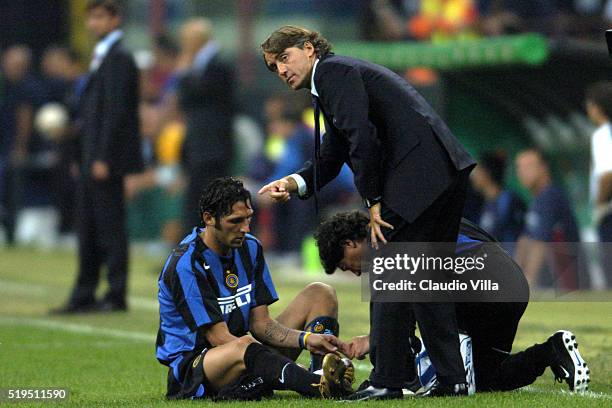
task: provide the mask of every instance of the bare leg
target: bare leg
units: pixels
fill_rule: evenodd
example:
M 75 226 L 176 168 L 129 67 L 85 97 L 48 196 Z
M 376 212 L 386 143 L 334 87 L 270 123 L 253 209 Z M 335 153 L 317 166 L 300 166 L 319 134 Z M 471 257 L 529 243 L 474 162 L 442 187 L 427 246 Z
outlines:
M 203 364 L 205 376 L 211 385 L 217 390 L 226 385 L 236 380 L 245 370 L 244 357 L 246 349 L 249 345 L 257 342 L 254 338 L 247 335 L 226 344 L 212 348 L 205 354 Z
M 317 317 L 326 316 L 337 319 L 338 313 L 338 303 L 335 289 L 329 285 L 319 282 L 315 282 L 306 286 L 291 302 L 287 307 L 276 319 L 280 323 L 287 327 L 298 330 L 304 330 L 307 324 Z M 296 348 L 278 349 L 282 354 L 295 361 L 302 350 Z

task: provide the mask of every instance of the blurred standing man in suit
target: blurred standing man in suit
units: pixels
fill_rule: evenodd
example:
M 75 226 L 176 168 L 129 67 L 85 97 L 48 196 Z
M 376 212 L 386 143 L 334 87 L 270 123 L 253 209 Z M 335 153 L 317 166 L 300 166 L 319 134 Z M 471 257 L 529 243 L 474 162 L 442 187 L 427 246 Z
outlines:
M 123 311 L 127 309 L 126 298 L 128 263 L 128 247 L 126 227 L 123 184 L 125 174 L 142 171 L 142 164 L 138 114 L 138 71 L 132 56 L 122 45 L 123 34 L 120 28 L 122 17 L 120 8 L 116 0 L 88 0 L 86 26 L 98 39 L 90 66 L 89 76 L 79 102 L 79 178 L 77 190 L 77 230 L 79 245 L 79 270 L 78 277 L 69 302 L 56 312 L 71 313 L 94 311 Z M 95 293 L 103 264 L 107 267 L 109 290 L 101 302 L 95 301 Z
M 346 162 L 354 173 L 356 187 L 370 213 L 370 237 L 372 245 L 377 248 L 379 242 L 456 242 L 469 174 L 475 163 L 440 118 L 414 88 L 399 76 L 384 67 L 352 58 L 333 55 L 328 41 L 316 32 L 292 26 L 285 26 L 275 31 L 262 45 L 265 62 L 268 68 L 293 90 L 309 88 L 315 102 L 315 117 L 319 110 L 323 115 L 327 131 L 318 150 L 318 131 L 315 137 L 315 160 L 296 173 L 266 185 L 259 191 L 277 201 L 287 201 L 293 192 L 304 198 L 313 195 L 337 175 L 342 165 Z M 406 340 L 414 323 L 409 312 L 413 310 L 433 363 L 438 368 L 439 382 L 427 395 L 467 395 L 464 369 L 459 350 L 455 310 L 453 303 L 391 303 L 373 302 L 371 306 L 371 360 L 375 368 L 370 377 L 372 386 L 355 394 L 352 399 L 402 398 L 401 384 L 411 375 L 398 361 L 409 361 L 412 352 Z
M 231 67 L 223 61 L 218 43 L 213 40 L 213 26 L 207 19 L 200 18 L 187 21 L 181 28 L 180 41 L 181 55 L 179 59 L 179 68 L 183 71 L 178 84 L 178 105 L 184 115 L 187 129 L 182 155 L 183 166 L 188 180 L 184 206 L 184 227 L 187 231 L 201 223 L 198 203 L 202 190 L 208 183 L 216 178 L 229 175 L 233 161 L 234 149 L 232 138 L 232 120 L 234 113 L 233 83 L 234 77 Z

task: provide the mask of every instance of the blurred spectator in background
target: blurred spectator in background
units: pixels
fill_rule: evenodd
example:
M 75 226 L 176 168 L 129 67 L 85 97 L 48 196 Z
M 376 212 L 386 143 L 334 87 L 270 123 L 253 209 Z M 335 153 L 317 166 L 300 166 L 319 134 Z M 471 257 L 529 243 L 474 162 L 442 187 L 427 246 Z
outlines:
M 67 304 L 54 312 L 63 313 L 74 313 L 91 311 L 122 311 L 127 309 L 126 297 L 128 264 L 128 245 L 125 221 L 124 178 L 126 174 L 142 171 L 142 163 L 138 117 L 139 79 L 138 71 L 133 57 L 122 45 L 123 33 L 120 29 L 122 15 L 118 3 L 113 0 L 89 0 L 87 4 L 86 24 L 88 29 L 98 40 L 90 66 L 89 78 L 79 101 L 80 141 L 80 174 L 77 190 L 77 226 L 79 245 L 79 268 L 77 281 Z M 106 265 L 109 289 L 101 302 L 96 302 L 95 296 L 102 265 Z
M 552 181 L 550 169 L 550 164 L 541 152 L 535 149 L 528 149 L 519 153 L 516 158 L 516 171 L 520 182 L 533 195 L 533 200 L 529 206 L 525 221 L 525 228 L 518 241 L 515 256 L 516 261 L 523 270 L 532 290 L 537 288 L 542 267 L 546 266 L 549 274 L 554 278 L 555 288 L 563 290 L 575 290 L 579 288 L 578 270 L 579 236 L 577 222 L 570 202 L 564 190 Z
M 128 209 L 128 224 L 132 239 L 157 239 L 160 235 L 165 246 L 173 247 L 179 242 L 183 234 L 182 221 L 182 184 L 179 174 L 180 153 L 184 136 L 184 127 L 179 124 L 160 126 L 160 106 L 153 101 L 141 101 L 140 108 L 141 133 L 143 138 L 143 159 L 145 166 L 145 172 L 127 176 L 125 182 L 126 198 L 129 204 Z
M 154 63 L 150 78 L 157 95 L 159 99 L 163 99 L 167 93 L 176 89 L 178 79 L 176 69 L 177 61 L 180 50 L 178 46 L 169 34 L 160 34 L 153 39 L 153 53 Z
M 362 3 L 360 18 L 362 38 L 369 41 L 393 41 L 410 40 L 438 42 L 453 39 L 469 39 L 481 36 L 493 36 L 508 35 L 526 32 L 538 32 L 551 36 L 570 36 L 583 38 L 600 34 L 605 27 L 605 22 L 612 19 L 612 1 L 600 0 L 566 0 L 562 1 L 546 0 L 367 0 Z
M 293 172 L 312 156 L 314 149 L 314 125 L 312 108 L 309 108 L 311 101 L 307 94 L 282 92 L 268 98 L 265 105 L 266 126 L 268 135 L 262 154 L 254 160 L 250 167 L 250 175 L 258 184 L 271 182 Z M 258 235 L 262 242 L 266 241 L 266 246 L 281 252 L 287 257 L 290 253 L 298 256 L 305 238 L 312 236 L 313 229 L 312 217 L 315 213 L 314 202 L 305 200 L 291 200 L 284 206 L 268 206 L 269 202 L 258 195 L 258 204 L 263 206 L 258 212 Z M 325 212 L 327 208 L 346 205 L 352 201 L 359 202 L 350 170 L 345 164 L 342 169 L 339 176 L 330 183 L 327 191 L 322 191 L 319 198 L 321 213 Z M 283 224 L 283 228 L 276 227 Z
M 229 174 L 234 157 L 234 149 L 232 135 L 232 121 L 235 109 L 234 102 L 234 74 L 232 68 L 221 57 L 219 44 L 212 39 L 213 29 L 211 22 L 201 18 L 187 21 L 181 28 L 180 41 L 181 53 L 179 59 L 178 68 L 183 71 L 179 80 L 178 93 L 179 108 L 184 116 L 186 124 L 186 135 L 182 153 L 183 169 L 188 180 L 185 196 L 183 222 L 186 231 L 201 223 L 198 207 L 201 190 L 212 180 Z
M 68 118 L 75 116 L 77 108 L 76 103 L 78 87 L 82 87 L 83 77 L 83 72 L 80 65 L 80 57 L 76 51 L 67 47 L 59 46 L 51 46 L 44 52 L 41 63 L 41 69 L 43 80 L 49 96 L 49 102 L 64 109 Z M 71 171 L 71 161 L 75 154 L 74 150 L 76 146 L 75 135 L 71 133 L 67 122 L 64 128 L 58 129 L 60 133 L 50 135 L 57 158 L 53 171 L 53 180 L 54 198 L 59 214 L 59 233 L 65 235 L 73 232 L 73 228 L 75 212 L 75 202 L 76 182 Z
M 45 101 L 45 91 L 40 81 L 31 75 L 31 68 L 32 56 L 31 51 L 27 46 L 18 45 L 8 48 L 2 55 L 1 63 L 3 79 L 3 95 L 0 107 L 0 218 L 5 227 L 8 243 L 13 244 L 15 237 L 18 211 L 25 205 L 36 205 L 38 200 L 42 202 L 50 200 L 49 192 L 45 191 L 45 183 L 36 183 L 43 191 L 34 191 L 32 183 L 40 180 L 35 179 L 38 174 L 27 171 L 36 169 L 38 163 L 34 159 L 33 154 L 41 150 L 44 144 L 43 140 L 35 137 L 33 126 L 35 112 Z
M 76 51 L 70 48 L 62 46 L 55 45 L 46 49 L 42 56 L 41 65 L 41 72 L 43 76 L 44 85 L 48 89 L 49 102 L 59 102 L 67 104 L 70 99 L 73 95 L 75 86 L 82 73 L 80 65 L 80 57 Z
M 512 255 L 514 251 L 516 241 L 523 228 L 526 206 L 518 196 L 504 187 L 506 164 L 505 153 L 488 152 L 481 155 L 477 166 L 472 174 L 471 181 L 475 189 L 483 195 L 485 199 L 479 222 L 480 226 L 499 240 L 506 251 Z
M 396 41 L 409 39 L 423 41 L 432 41 L 437 42 L 452 39 L 463 39 L 476 37 L 475 24 L 478 18 L 478 10 L 475 0 L 371 0 L 363 3 L 361 15 L 362 37 L 367 40 L 376 41 Z
M 494 36 L 512 34 L 528 31 L 537 31 L 550 33 L 553 26 L 553 18 L 556 14 L 555 1 L 551 0 L 479 0 L 479 10 L 482 16 L 480 27 L 483 34 L 487 36 Z
M 600 262 L 606 278 L 607 287 L 612 289 L 612 239 L 612 134 L 610 126 L 610 118 L 612 118 L 612 82 L 607 81 L 597 83 L 588 88 L 586 95 L 586 108 L 588 116 L 597 127 L 592 136 L 591 147 L 591 169 L 590 186 L 591 200 L 594 207 L 593 212 L 593 220 L 598 232 L 600 243 Z

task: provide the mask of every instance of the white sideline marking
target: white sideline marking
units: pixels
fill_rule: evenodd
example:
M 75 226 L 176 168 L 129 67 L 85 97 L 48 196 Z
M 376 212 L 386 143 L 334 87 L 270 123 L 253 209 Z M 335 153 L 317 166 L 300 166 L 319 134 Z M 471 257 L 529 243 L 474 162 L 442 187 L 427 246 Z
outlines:
M 44 296 L 50 293 L 50 287 L 41 284 L 25 283 L 14 282 L 12 281 L 0 280 L 0 292 L 16 294 L 32 295 L 37 296 Z M 138 309 L 152 311 L 158 311 L 159 306 L 157 301 L 146 297 L 133 296 L 129 296 L 128 299 L 129 306 Z
M 155 342 L 155 335 L 148 333 L 105 328 L 96 327 L 88 325 L 63 322 L 51 320 L 35 318 L 7 317 L 0 317 L 0 325 L 8 325 L 29 326 L 53 330 L 57 330 L 80 334 L 99 335 L 123 339 L 126 339 L 151 343 Z

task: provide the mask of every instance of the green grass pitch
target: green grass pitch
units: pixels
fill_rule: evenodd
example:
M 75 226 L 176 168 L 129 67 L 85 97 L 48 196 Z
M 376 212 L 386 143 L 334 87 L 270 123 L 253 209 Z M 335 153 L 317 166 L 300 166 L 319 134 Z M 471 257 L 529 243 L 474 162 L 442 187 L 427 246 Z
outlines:
M 0 389 L 62 387 L 70 390 L 69 400 L 57 404 L 83 407 L 106 406 L 194 406 L 191 401 L 169 402 L 164 399 L 166 371 L 154 358 L 154 344 L 158 321 L 156 298 L 156 282 L 162 260 L 135 256 L 132 262 L 130 281 L 130 312 L 122 313 L 59 317 L 46 315 L 49 308 L 61 304 L 66 298 L 74 279 L 76 258 L 72 252 L 40 252 L 24 249 L 0 250 Z M 443 398 L 427 400 L 405 399 L 401 401 L 369 403 L 364 405 L 389 406 L 460 407 L 482 406 L 569 407 L 612 407 L 612 302 L 535 302 L 530 304 L 520 324 L 515 344 L 515 351 L 544 340 L 557 329 L 566 328 L 577 333 L 582 353 L 591 368 L 591 391 L 585 395 L 568 394 L 566 385 L 555 383 L 549 370 L 532 386 L 514 392 L 481 394 L 466 398 Z M 368 304 L 361 301 L 358 280 L 321 275 L 320 280 L 331 283 L 337 289 L 340 305 L 341 338 L 346 339 L 368 332 Z M 270 266 L 281 300 L 271 307 L 273 314 L 277 314 L 309 279 L 289 279 L 286 271 Z M 259 407 L 336 406 L 337 402 L 301 400 L 295 393 L 277 393 L 274 399 L 252 404 Z M 357 362 L 357 384 L 367 376 L 370 368 L 368 361 Z M 23 403 L 17 406 L 48 406 L 49 402 Z M 307 357 L 304 352 L 299 360 L 306 365 Z M 221 406 L 244 406 L 240 404 L 222 403 Z

